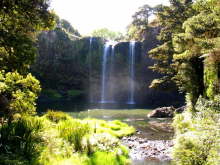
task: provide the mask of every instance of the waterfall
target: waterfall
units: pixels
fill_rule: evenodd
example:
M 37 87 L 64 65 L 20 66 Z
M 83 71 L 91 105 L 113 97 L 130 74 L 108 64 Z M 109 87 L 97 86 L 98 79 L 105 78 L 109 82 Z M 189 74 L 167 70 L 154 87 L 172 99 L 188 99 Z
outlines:
M 115 47 L 114 43 L 110 42 L 107 42 L 104 46 L 103 54 L 102 59 L 102 68 L 101 87 L 101 98 L 100 103 L 114 103 L 116 102 L 115 97 L 115 93 L 118 93 L 115 91 L 117 88 L 117 84 L 115 84 L 117 79 L 117 77 L 115 80 Z M 128 95 L 127 104 L 135 104 L 134 96 L 135 90 L 135 42 L 133 41 L 129 43 L 129 52 L 128 56 L 129 66 L 129 70 L 128 91 Z
M 108 91 L 110 96 L 109 100 L 110 99 L 109 103 L 110 102 L 114 103 L 115 101 L 114 97 L 115 91 L 115 86 L 114 81 L 115 83 L 114 79 L 115 73 L 115 45 L 112 45 L 111 50 L 111 58 L 110 69 L 110 73 L 109 77 L 110 75 L 109 87 L 109 91 Z
M 93 99 L 92 86 L 91 88 L 92 80 L 92 47 L 93 37 L 90 37 L 89 44 L 89 54 L 88 58 L 89 70 L 89 99 L 90 103 L 94 101 Z
M 101 93 L 101 103 L 106 103 L 108 102 L 106 92 L 107 87 L 108 73 L 108 56 L 110 55 L 109 51 L 111 47 L 111 46 L 108 42 L 104 45 L 104 49 L 102 63 L 102 82 L 101 86 L 102 84 Z
M 135 104 L 134 98 L 135 84 L 135 42 L 133 41 L 129 43 L 129 75 L 130 73 L 129 78 L 129 83 L 128 81 L 129 86 L 129 90 L 128 99 L 127 103 L 130 104 Z

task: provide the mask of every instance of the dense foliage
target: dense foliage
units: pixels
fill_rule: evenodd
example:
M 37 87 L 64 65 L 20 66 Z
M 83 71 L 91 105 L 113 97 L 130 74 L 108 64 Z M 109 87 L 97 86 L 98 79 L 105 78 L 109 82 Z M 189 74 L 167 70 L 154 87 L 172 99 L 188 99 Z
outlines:
M 14 114 L 18 113 L 22 114 L 23 113 L 33 114 L 36 108 L 35 105 L 35 101 L 40 90 L 39 82 L 30 74 L 27 75 L 29 66 L 34 60 L 37 51 L 35 43 L 36 37 L 35 37 L 38 31 L 43 29 L 47 29 L 53 26 L 54 22 L 54 16 L 49 10 L 49 2 L 46 0 L 39 0 L 33 1 L 29 0 L 11 1 L 2 0 L 0 3 L 1 10 L 0 8 L 0 93 L 1 111 L 5 117 L 11 119 Z
M 144 40 L 144 35 L 138 35 L 149 33 L 152 25 L 157 27 L 160 31 L 158 37 L 160 44 L 149 52 L 151 57 L 155 62 L 151 69 L 163 75 L 163 77 L 152 80 L 151 87 L 158 88 L 168 88 L 173 87 L 173 81 L 178 86 L 180 91 L 186 93 L 187 110 L 182 114 L 176 116 L 173 124 L 175 128 L 176 135 L 175 140 L 175 145 L 173 151 L 173 155 L 175 162 L 179 165 L 188 165 L 219 164 L 220 159 L 219 152 L 219 113 L 220 107 L 219 103 L 220 65 L 220 56 L 219 52 L 220 44 L 219 40 L 220 34 L 220 4 L 219 0 L 199 0 L 195 1 L 189 0 L 170 0 L 170 6 L 159 5 L 153 9 L 156 19 L 148 25 L 145 19 L 145 27 L 140 30 L 142 26 L 133 24 L 131 25 L 137 28 L 131 36 L 140 40 Z M 144 14 L 146 19 L 149 14 Z
M 177 74 L 175 75 L 175 79 L 180 87 L 180 89 L 185 91 L 188 93 L 193 106 L 200 95 L 208 96 L 210 98 L 216 94 L 213 88 L 220 86 L 214 82 L 205 82 L 203 79 L 203 75 L 205 70 L 209 72 L 216 72 L 212 69 L 212 66 L 218 70 L 218 66 L 216 65 L 219 61 L 216 60 L 214 56 L 219 56 L 219 52 L 216 52 L 219 48 L 220 26 L 219 15 L 220 4 L 219 6 L 219 1 L 214 0 L 210 1 L 204 1 L 200 0 L 193 4 L 192 8 L 195 12 L 195 14 L 184 22 L 182 27 L 184 31 L 181 33 L 174 35 L 173 40 L 175 53 L 174 56 L 175 64 L 178 70 Z M 204 54 L 208 54 L 209 58 L 206 58 L 204 67 L 202 62 L 203 58 L 200 57 Z M 210 81 L 216 81 L 215 77 L 209 77 Z M 211 73 L 205 73 L 205 77 L 206 76 Z M 219 75 L 214 73 L 217 77 Z M 214 85 L 216 87 L 211 87 Z
M 216 54 L 212 56 L 218 56 L 217 50 L 219 46 L 219 2 L 214 0 L 211 1 L 199 0 L 197 2 L 176 0 L 171 2 L 171 6 L 160 6 L 156 8 L 157 12 L 156 13 L 159 24 L 161 27 L 161 31 L 158 37 L 164 43 L 150 52 L 152 58 L 158 61 L 151 69 L 167 75 L 158 80 L 154 80 L 152 86 L 156 86 L 165 82 L 175 81 L 181 91 L 188 93 L 188 97 L 192 106 L 194 106 L 199 96 L 202 95 L 212 88 L 212 82 L 203 82 L 204 74 L 203 58 L 199 58 L 204 54 Z M 205 96 L 211 96 L 210 91 Z M 207 66 L 208 62 L 206 62 Z
M 36 1 L 28 0 L 17 0 L 13 1 L 3 0 L 0 3 L 0 52 L 1 56 L 0 61 L 0 69 L 3 69 L 7 71 L 17 71 L 22 73 L 26 72 L 31 63 L 33 63 L 36 54 L 35 39 L 36 32 L 43 29 L 46 29 L 52 26 L 54 22 L 54 17 L 48 9 L 49 7 L 49 0 L 34 0 Z
M 170 6 L 166 6 L 160 5 L 153 8 L 146 5 L 139 9 L 139 11 L 134 15 L 134 19 L 128 31 L 131 38 L 133 38 L 144 41 L 147 35 L 149 38 L 152 27 L 159 29 L 158 39 L 160 40 L 160 44 L 149 52 L 150 57 L 155 61 L 151 69 L 164 76 L 153 80 L 150 87 L 163 89 L 165 87 L 168 89 L 174 87 L 174 82 L 178 86 L 180 91 L 187 93 L 187 98 L 193 108 L 197 100 L 200 95 L 211 98 L 218 92 L 219 87 L 218 83 L 219 57 L 219 1 L 213 0 L 209 1 L 203 0 L 194 1 L 186 0 L 170 0 Z M 151 13 L 152 11 L 157 17 L 149 23 L 147 19 Z M 205 58 L 205 65 L 203 62 Z
M 220 107 L 220 101 L 219 96 L 216 96 L 214 100 L 210 101 L 200 97 L 197 102 L 195 108 L 197 112 L 193 114 L 187 111 L 182 114 L 176 115 L 174 121 L 173 125 L 176 132 L 175 145 L 173 149 L 173 155 L 174 159 L 178 165 L 218 165 L 220 161 L 220 156 L 219 151 L 220 147 L 219 143 L 220 131 L 219 117 Z
M 51 111 L 40 117 L 32 117 L 24 116 L 15 120 L 11 123 L 2 125 L 0 128 L 0 148 L 1 152 L 0 157 L 0 164 L 7 165 L 5 164 L 16 165 L 20 164 L 23 165 L 40 164 L 49 165 L 53 164 L 62 165 L 66 164 L 85 165 L 96 165 L 100 163 L 103 165 L 115 164 L 113 165 L 125 165 L 129 163 L 128 152 L 126 148 L 120 144 L 118 137 L 125 136 L 131 134 L 135 131 L 133 127 L 130 127 L 126 124 L 119 121 L 112 121 L 108 122 L 100 120 L 90 119 L 81 120 L 73 118 L 65 113 Z M 112 161 L 109 164 L 107 160 Z
M 148 33 L 150 28 L 149 23 L 149 18 L 153 13 L 154 9 L 148 5 L 143 5 L 145 6 L 140 7 L 136 13 L 132 16 L 132 21 L 130 25 L 128 26 L 127 31 L 127 35 L 128 39 L 131 39 L 143 41 L 146 37 L 147 33 Z
M 34 78 L 31 74 L 26 75 L 28 76 L 23 76 L 16 72 L 11 72 L 5 73 L 4 71 L 0 71 L 0 95 L 1 105 L 0 103 L 1 112 L 3 112 L 4 116 L 11 119 L 15 114 L 23 114 L 21 115 L 28 114 L 35 114 L 36 106 L 35 107 L 35 102 L 39 93 L 41 88 L 40 87 L 39 81 Z
M 164 76 L 158 79 L 156 79 L 152 82 L 151 87 L 160 87 L 160 85 L 166 83 L 167 85 L 172 84 L 172 80 L 173 76 L 177 73 L 175 66 L 173 64 L 174 47 L 172 41 L 173 34 L 182 32 L 182 23 L 189 17 L 193 14 L 193 12 L 191 8 L 192 2 L 190 1 L 183 1 L 175 0 L 170 2 L 172 4 L 169 6 L 164 6 L 160 5 L 155 8 L 155 12 L 156 16 L 157 16 L 156 21 L 158 25 L 161 29 L 158 38 L 161 42 L 163 44 L 161 44 L 157 47 L 153 49 L 149 52 L 150 57 L 154 59 L 156 61 L 152 67 L 151 68 L 151 69 L 160 73 L 164 75 Z
M 102 28 L 100 29 L 95 30 L 90 34 L 94 37 L 100 37 L 107 40 L 118 41 L 120 41 L 124 39 L 124 38 L 123 34 L 119 32 L 115 32 L 110 30 L 106 28 Z

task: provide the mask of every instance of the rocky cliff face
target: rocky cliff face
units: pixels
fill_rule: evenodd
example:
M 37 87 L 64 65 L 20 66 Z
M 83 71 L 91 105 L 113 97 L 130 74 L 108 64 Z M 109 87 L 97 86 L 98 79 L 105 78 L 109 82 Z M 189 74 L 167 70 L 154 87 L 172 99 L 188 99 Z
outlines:
M 103 49 L 105 41 L 100 38 L 84 38 L 77 40 L 71 40 L 63 31 L 57 30 L 58 31 L 53 31 L 46 34 L 41 34 L 39 41 L 39 55 L 35 64 L 33 67 L 33 72 L 41 81 L 43 89 L 43 94 L 49 95 L 49 97 L 54 96 L 58 99 L 75 99 L 78 97 L 82 99 L 96 103 L 100 102 L 102 90 Z M 155 63 L 148 55 L 148 51 L 155 47 L 159 42 L 156 38 L 156 36 L 159 32 L 159 28 L 151 28 L 145 38 L 143 42 L 136 42 L 134 47 L 135 57 L 135 62 L 134 66 L 135 70 L 134 85 L 135 86 L 134 99 L 137 104 L 146 107 L 151 107 L 173 105 L 177 105 L 183 103 L 183 97 L 176 91 L 164 91 L 148 88 L 153 79 L 160 77 L 160 75 L 147 68 Z M 110 99 L 115 101 L 118 103 L 123 104 L 127 103 L 130 90 L 129 51 L 130 42 L 119 42 L 114 47 L 114 57 L 109 55 L 107 61 L 108 73 L 106 73 L 108 85 L 106 87 Z M 112 45 L 109 50 L 109 54 L 112 54 L 113 52 Z

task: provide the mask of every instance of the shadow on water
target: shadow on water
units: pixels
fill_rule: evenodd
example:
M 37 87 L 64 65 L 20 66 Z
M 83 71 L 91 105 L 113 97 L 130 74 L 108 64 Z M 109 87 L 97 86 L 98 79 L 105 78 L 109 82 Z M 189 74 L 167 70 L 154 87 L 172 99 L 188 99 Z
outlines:
M 68 101 L 51 101 L 49 102 L 38 102 L 37 105 L 37 112 L 39 113 L 43 113 L 50 109 L 51 110 L 57 110 L 67 112 L 76 112 L 87 111 L 89 108 L 88 104 L 85 104 L 87 103 L 76 101 L 78 102 Z
M 44 112 L 48 110 L 49 109 L 58 110 L 68 112 L 78 112 L 85 111 L 89 109 L 110 109 L 114 110 L 131 109 L 153 109 L 157 107 L 149 107 L 151 106 L 146 107 L 146 105 L 141 105 L 125 103 L 121 103 L 113 102 L 115 103 L 110 102 L 102 103 L 101 102 L 97 103 L 88 103 L 85 101 L 67 101 L 63 100 L 65 101 L 49 101 L 51 102 L 44 101 L 38 102 L 37 107 L 38 112 Z
M 44 113 L 48 109 L 63 111 L 68 113 L 75 118 L 94 118 L 106 120 L 108 121 L 113 120 L 120 120 L 129 124 L 135 127 L 138 132 L 136 136 L 150 140 L 169 140 L 173 138 L 173 130 L 171 126 L 172 119 L 156 119 L 148 118 L 147 115 L 152 109 L 138 109 L 133 105 L 129 107 L 125 105 L 115 105 L 114 109 L 109 109 L 110 104 L 105 104 L 105 108 L 101 109 L 104 106 L 99 104 L 99 109 L 94 109 L 95 107 L 97 108 L 97 104 L 95 104 L 88 106 L 88 104 L 81 103 L 67 102 L 61 101 L 63 102 L 58 102 L 42 103 L 38 104 L 38 113 Z M 170 165 L 170 161 L 164 161 L 144 160 L 133 160 L 132 164 L 135 165 Z

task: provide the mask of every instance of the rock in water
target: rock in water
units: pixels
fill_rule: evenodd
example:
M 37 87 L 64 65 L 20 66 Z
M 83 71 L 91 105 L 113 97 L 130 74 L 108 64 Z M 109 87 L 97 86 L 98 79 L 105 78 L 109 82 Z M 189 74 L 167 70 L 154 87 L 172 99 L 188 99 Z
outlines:
M 165 107 L 157 108 L 148 114 L 148 117 L 151 118 L 172 118 L 174 115 L 175 109 L 172 105 L 171 107 Z
M 186 106 L 183 106 L 178 108 L 174 111 L 177 113 L 182 113 L 186 108 Z

